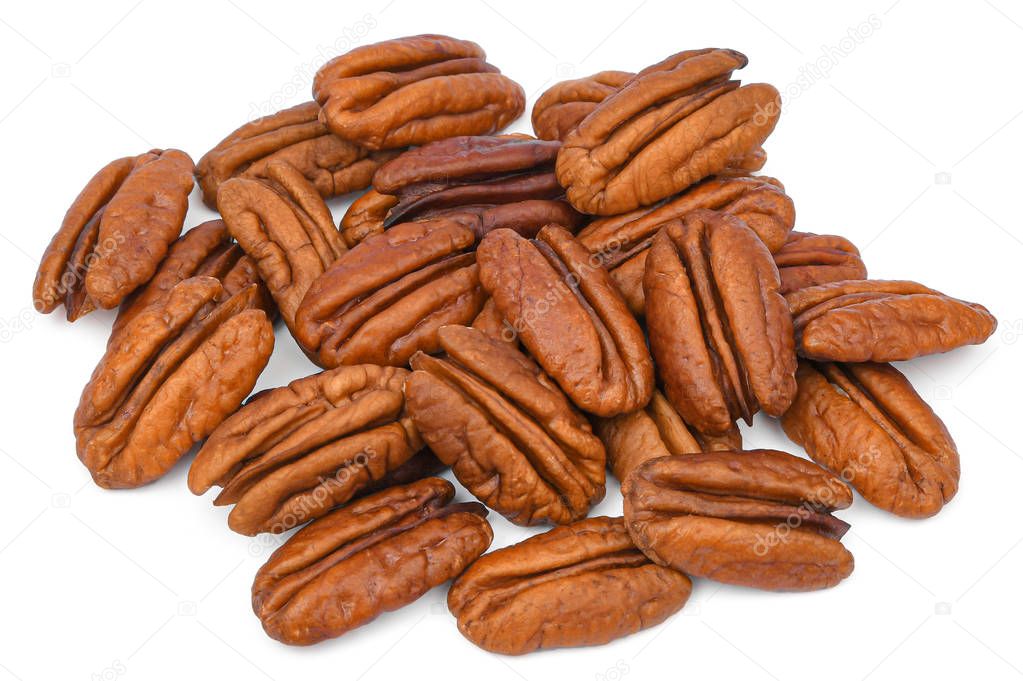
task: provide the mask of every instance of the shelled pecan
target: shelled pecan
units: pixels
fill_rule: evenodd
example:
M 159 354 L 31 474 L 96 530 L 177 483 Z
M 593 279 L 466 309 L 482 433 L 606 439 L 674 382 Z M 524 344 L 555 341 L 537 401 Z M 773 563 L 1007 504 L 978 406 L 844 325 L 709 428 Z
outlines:
M 774 259 L 779 271 L 782 293 L 788 293 L 799 289 L 837 281 L 865 279 L 868 273 L 857 248 L 848 240 L 838 235 L 822 235 L 800 232 L 791 232 L 783 247 L 774 252 Z
M 561 81 L 545 91 L 535 103 L 531 113 L 531 123 L 537 137 L 546 140 L 561 140 L 604 100 L 617 92 L 629 80 L 634 77 L 634 73 L 619 71 L 603 71 L 583 78 Z

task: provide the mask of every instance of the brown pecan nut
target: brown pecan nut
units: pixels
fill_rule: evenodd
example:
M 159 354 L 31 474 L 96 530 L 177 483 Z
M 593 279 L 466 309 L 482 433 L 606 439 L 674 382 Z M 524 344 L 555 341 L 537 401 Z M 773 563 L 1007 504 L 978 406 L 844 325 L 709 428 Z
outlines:
M 683 573 L 651 563 L 634 545 L 621 518 L 595 517 L 557 528 L 483 556 L 455 581 L 448 594 L 448 608 L 456 616 L 459 630 L 477 646 L 492 652 L 517 656 L 541 649 L 604 644 L 660 623 L 685 606 L 693 584 Z
M 213 484 L 223 488 L 214 505 L 235 504 L 227 520 L 232 530 L 247 535 L 284 532 L 317 517 L 346 502 L 410 460 L 422 445 L 404 408 L 403 386 L 407 370 L 369 365 L 342 367 L 296 380 L 258 397 L 225 420 L 207 439 L 190 468 L 188 482 L 191 492 L 203 495 Z
M 796 359 L 792 334 L 792 321 L 784 299 L 780 294 L 777 270 L 763 242 L 737 217 L 707 211 L 690 213 L 684 220 L 669 223 L 654 238 L 643 274 L 649 342 L 668 398 L 688 424 L 705 433 L 725 433 L 739 416 L 749 424 L 754 413 L 761 409 L 772 416 L 781 416 L 794 398 Z
M 534 132 L 538 138 L 548 140 L 561 140 L 604 100 L 617 92 L 629 80 L 634 77 L 634 73 L 619 71 L 604 71 L 583 78 L 559 82 L 544 92 L 535 103 L 531 115 L 531 121 Z
M 722 436 L 709 436 L 689 427 L 667 399 L 660 391 L 655 391 L 650 401 L 643 409 L 606 419 L 595 418 L 594 430 L 605 445 L 609 469 L 620 482 L 625 480 L 631 472 L 645 461 L 663 456 L 722 450 L 731 451 L 741 449 L 742 443 L 741 433 L 735 425 Z
M 780 112 L 778 92 L 768 84 L 757 84 L 740 87 L 738 81 L 730 80 L 731 72 L 746 65 L 746 56 L 732 50 L 708 49 L 680 52 L 644 70 L 601 103 L 566 136 L 555 170 L 571 204 L 583 213 L 613 215 L 654 204 L 707 177 L 718 174 L 760 147 L 773 129 Z
M 478 214 L 484 231 L 507 227 L 531 236 L 544 224 L 558 224 L 574 232 L 583 219 L 564 199 L 564 193 L 554 174 L 553 165 L 561 143 L 534 139 L 525 135 L 463 136 L 437 141 L 409 151 L 382 166 L 373 177 L 374 191 L 353 203 L 341 222 L 341 230 L 347 243 L 352 245 L 395 224 L 462 212 Z
M 522 113 L 526 101 L 522 88 L 485 60 L 485 52 L 475 43 L 440 35 L 418 35 L 359 47 L 328 62 L 317 72 L 313 86 L 314 99 L 321 104 L 320 120 L 339 137 L 374 150 L 419 145 L 453 136 L 491 134 L 506 126 Z
M 194 277 L 181 282 L 114 333 L 82 396 L 73 421 L 78 455 L 99 486 L 110 488 L 138 487 L 162 476 L 195 444 L 203 439 L 241 404 L 269 359 L 274 342 L 271 324 L 259 304 L 258 287 L 253 284 L 225 300 L 221 282 L 209 277 Z
M 441 359 L 418 353 L 412 359 L 413 372 L 405 385 L 409 411 L 426 444 L 445 463 L 451 466 L 457 479 L 481 501 L 516 524 L 565 523 L 584 517 L 590 508 L 604 497 L 604 448 L 591 431 L 589 423 L 572 406 L 560 389 L 529 359 L 509 344 L 488 338 L 482 331 L 463 326 L 444 326 L 437 335 L 446 357 Z
M 280 161 L 267 165 L 268 181 L 239 176 L 223 182 L 218 193 L 218 205 L 228 229 L 247 254 L 255 260 L 259 273 L 273 297 L 287 326 L 294 335 L 296 311 L 310 285 L 347 249 L 334 224 L 330 211 L 314 187 L 291 165 Z
M 792 313 L 796 336 L 796 348 L 800 355 L 813 360 L 847 362 L 888 362 L 906 360 L 923 355 L 946 352 L 964 345 L 983 343 L 995 330 L 997 322 L 987 309 L 979 304 L 958 300 L 914 282 L 906 281 L 861 280 L 834 282 L 797 290 L 785 295 Z
M 779 271 L 782 293 L 788 293 L 799 289 L 837 281 L 865 279 L 868 273 L 857 248 L 848 240 L 840 236 L 797 232 L 791 232 L 782 248 L 774 252 L 774 259 Z
M 454 495 L 454 486 L 440 478 L 428 478 L 408 485 L 392 487 L 349 504 L 309 524 L 281 546 L 257 572 L 252 589 L 252 605 L 268 636 L 289 645 L 307 645 L 338 636 L 369 622 L 381 614 L 408 605 L 433 588 L 457 576 L 490 546 L 493 535 L 484 507 L 476 502 L 449 504 Z
M 771 590 L 814 590 L 833 586 L 853 572 L 853 557 L 838 540 L 850 527 L 830 512 L 850 506 L 853 495 L 843 482 L 811 462 L 780 451 L 756 450 L 745 452 L 719 452 L 662 457 L 647 462 L 634 471 L 623 486 L 625 521 L 635 544 L 655 563 L 716 581 Z
M 653 388 L 653 366 L 642 331 L 598 258 L 594 259 L 584 247 L 565 230 L 547 225 L 530 241 L 509 229 L 491 231 L 480 243 L 477 254 L 480 282 L 493 299 L 497 310 L 516 333 L 529 352 L 578 407 L 599 416 L 613 416 L 640 408 L 649 401 Z
M 49 313 L 63 302 L 68 321 L 73 321 L 98 307 L 109 309 L 117 306 L 131 293 L 151 278 L 170 245 L 180 233 L 188 206 L 188 196 L 193 185 L 193 164 L 188 155 L 179 150 L 153 150 L 139 156 L 117 159 L 100 170 L 89 182 L 72 204 L 42 257 L 33 286 L 33 301 L 38 312 Z
M 276 161 L 284 161 L 294 166 L 325 199 L 369 187 L 375 169 L 399 151 L 374 152 L 333 135 L 318 119 L 320 108 L 316 102 L 310 101 L 246 123 L 230 134 L 202 157 L 196 165 L 196 175 L 206 206 L 215 209 L 219 184 L 232 177 L 269 178 L 266 167 Z
M 888 364 L 814 364 L 802 361 L 797 372 L 799 391 L 795 400 L 781 420 L 785 432 L 795 442 L 804 447 L 814 461 L 839 474 L 874 505 L 901 516 L 926 517 L 936 514 L 956 494 L 959 477 L 959 455 L 952 439 L 942 422 L 898 370 Z
M 480 311 L 486 297 L 479 283 L 473 250 L 478 238 L 479 223 L 475 216 L 464 214 L 418 222 L 404 223 L 370 237 L 350 250 L 313 283 L 297 313 L 296 338 L 313 360 L 323 367 L 362 363 L 401 366 L 417 351 L 434 352 L 438 351 L 437 329 L 446 324 L 470 324 Z

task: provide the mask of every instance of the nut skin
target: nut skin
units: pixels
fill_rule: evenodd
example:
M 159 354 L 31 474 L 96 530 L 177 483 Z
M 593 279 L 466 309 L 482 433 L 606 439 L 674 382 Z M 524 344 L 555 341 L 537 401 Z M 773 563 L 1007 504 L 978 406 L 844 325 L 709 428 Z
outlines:
M 800 232 L 791 232 L 784 246 L 774 252 L 774 259 L 779 271 L 781 283 L 781 292 L 785 294 L 799 289 L 837 281 L 863 279 L 867 278 L 867 270 L 858 250 L 849 240 L 837 235 L 822 235 Z
M 524 110 L 525 96 L 521 87 L 485 61 L 485 52 L 475 43 L 440 35 L 418 35 L 359 47 L 328 62 L 316 74 L 313 85 L 314 98 L 321 106 L 320 119 L 336 136 L 373 150 L 414 146 L 453 136 L 492 134 L 516 119 Z
M 531 113 L 531 123 L 537 137 L 546 140 L 561 140 L 604 100 L 615 93 L 633 77 L 634 73 L 619 71 L 603 71 L 583 78 L 564 81 L 557 83 L 542 94 L 535 103 Z
M 786 295 L 793 318 L 797 351 L 802 357 L 819 361 L 850 362 L 887 362 L 907 360 L 928 354 L 943 353 L 964 345 L 983 343 L 995 330 L 997 322 L 988 310 L 980 304 L 958 300 L 912 281 L 858 280 L 834 282 L 793 291 Z
M 648 403 L 653 390 L 653 364 L 641 329 L 599 260 L 594 260 L 586 249 L 566 231 L 553 225 L 542 228 L 534 240 L 528 240 L 507 229 L 495 230 L 484 238 L 477 251 L 480 282 L 493 299 L 496 309 L 514 330 L 527 350 L 579 408 L 592 414 L 605 417 L 633 411 Z
M 560 389 L 531 360 L 507 343 L 489 338 L 477 329 L 460 326 L 444 326 L 437 335 L 447 356 L 441 359 L 419 353 L 412 358 L 413 371 L 405 386 L 410 414 L 423 439 L 440 460 L 451 466 L 456 477 L 478 499 L 516 524 L 567 523 L 584 517 L 590 508 L 604 497 L 605 451 L 584 417 L 574 409 Z
M 275 552 L 256 574 L 252 589 L 252 608 L 269 636 L 288 645 L 308 645 L 339 636 L 372 620 L 381 614 L 408 605 L 433 588 L 457 576 L 490 546 L 493 536 L 484 508 L 478 503 L 449 504 L 454 494 L 453 485 L 439 478 L 427 478 L 408 485 L 392 487 L 356 501 L 317 520 L 300 530 Z
M 794 442 L 804 447 L 813 460 L 832 471 L 839 473 L 869 502 L 896 515 L 913 518 L 928 517 L 938 513 L 957 492 L 960 470 L 957 448 L 942 422 L 898 370 L 888 364 L 816 364 L 801 360 L 797 375 L 799 391 L 791 407 L 781 419 L 783 429 Z
M 850 506 L 853 497 L 842 481 L 810 462 L 776 450 L 756 450 L 744 452 L 718 452 L 662 457 L 648 461 L 635 470 L 623 485 L 625 520 L 634 542 L 654 563 L 679 570 L 691 576 L 767 590 L 804 591 L 832 587 L 853 572 L 853 557 L 838 540 L 849 526 L 831 515 L 831 511 Z
M 556 528 L 480 557 L 452 586 L 448 596 L 448 606 L 465 638 L 487 651 L 509 655 L 519 655 L 543 649 L 604 644 L 662 622 L 683 607 L 691 592 L 691 580 L 680 572 L 653 564 L 632 543 L 622 518 L 594 517 Z
M 209 277 L 194 277 L 180 282 L 162 298 L 140 312 L 113 335 L 82 396 L 73 421 L 78 455 L 101 488 L 128 488 L 141 486 L 163 476 L 192 446 L 203 439 L 243 402 L 268 360 L 274 345 L 273 329 L 264 311 L 258 308 L 259 294 L 255 284 L 224 300 L 224 291 L 219 281 Z
M 759 238 L 738 218 L 709 211 L 697 211 L 681 221 L 670 222 L 654 238 L 643 274 L 649 341 L 667 397 L 685 421 L 703 433 L 723 434 L 741 417 L 748 423 L 759 409 L 775 417 L 785 412 L 795 395 L 796 358 L 792 338 L 792 323 L 784 298 L 780 295 L 778 273 L 769 252 Z

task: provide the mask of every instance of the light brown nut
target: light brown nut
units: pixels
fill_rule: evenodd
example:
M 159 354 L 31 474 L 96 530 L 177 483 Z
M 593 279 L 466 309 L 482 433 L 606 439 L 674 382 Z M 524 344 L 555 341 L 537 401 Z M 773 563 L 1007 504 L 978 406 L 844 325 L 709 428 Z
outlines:
M 774 253 L 774 259 L 779 271 L 782 293 L 788 293 L 799 289 L 837 281 L 863 279 L 867 277 L 867 271 L 856 246 L 843 237 L 834 235 L 822 235 L 800 232 L 791 232 L 785 245 Z
M 598 215 L 614 215 L 654 204 L 707 177 L 717 174 L 760 147 L 773 129 L 780 112 L 778 92 L 768 84 L 742 86 L 729 79 L 733 70 L 745 66 L 747 57 L 733 50 L 706 49 L 681 52 L 644 70 L 601 103 L 566 136 L 555 170 L 571 204 L 581 212 Z
M 792 323 L 784 298 L 780 295 L 778 274 L 769 252 L 755 234 L 737 217 L 701 210 L 668 224 L 654 238 L 647 260 L 644 281 L 647 325 L 651 348 L 667 397 L 687 423 L 704 433 L 726 433 L 738 417 L 749 423 L 758 409 L 777 417 L 787 409 L 795 394 L 796 359 L 792 337 Z
M 477 44 L 440 35 L 418 35 L 359 47 L 328 62 L 317 72 L 313 85 L 314 98 L 321 104 L 320 120 L 339 137 L 374 150 L 418 145 L 453 136 L 492 134 L 516 119 L 524 110 L 525 98 L 522 88 L 485 61 L 485 53 Z
M 905 517 L 927 517 L 936 514 L 956 494 L 959 477 L 959 455 L 952 439 L 942 422 L 898 370 L 888 364 L 814 364 L 802 361 L 797 372 L 799 391 L 795 400 L 781 420 L 785 432 L 795 442 L 804 447 L 813 460 L 841 476 L 861 493 L 866 500 L 883 509 Z
M 361 365 L 331 370 L 296 380 L 285 386 L 265 393 L 230 416 L 208 437 L 189 470 L 189 488 L 195 494 L 204 494 L 213 484 L 223 488 L 214 505 L 235 504 L 227 520 L 231 530 L 251 536 L 261 532 L 281 533 L 323 515 L 336 506 L 345 503 L 409 461 L 422 445 L 404 408 L 403 384 L 408 372 L 397 368 Z
M 583 78 L 559 82 L 544 92 L 535 103 L 531 115 L 532 127 L 537 137 L 546 140 L 563 140 L 570 131 L 605 99 L 618 91 L 635 73 L 621 71 L 603 71 Z
M 641 330 L 598 258 L 592 258 L 585 248 L 565 230 L 550 225 L 542 229 L 534 240 L 527 240 L 509 229 L 491 231 L 481 242 L 477 252 L 480 282 L 493 299 L 497 309 L 535 359 L 579 408 L 599 416 L 611 416 L 636 410 L 648 402 L 653 390 L 653 364 Z
M 448 608 L 457 617 L 459 631 L 475 644 L 488 651 L 516 656 L 542 649 L 603 644 L 661 623 L 684 606 L 693 587 L 686 574 L 651 563 L 633 544 L 621 518 L 595 517 L 554 529 L 483 556 L 455 581 L 448 595 Z
M 983 305 L 952 298 L 920 284 L 908 281 L 859 280 L 834 282 L 797 290 L 785 295 L 793 316 L 797 350 L 801 356 L 818 361 L 861 362 L 888 362 L 906 360 L 923 355 L 946 352 L 963 345 L 983 343 L 994 331 L 998 322 Z
M 455 490 L 449 482 L 438 478 L 427 478 L 409 485 L 392 487 L 344 506 L 304 527 L 275 552 L 257 573 L 252 588 L 252 608 L 269 636 L 288 645 L 308 645 L 342 635 L 375 619 L 380 614 L 401 608 L 460 573 L 489 547 L 493 536 L 484 508 L 478 503 L 449 504 Z
M 137 487 L 161 477 L 195 444 L 203 439 L 240 405 L 269 359 L 274 343 L 272 327 L 264 311 L 255 308 L 260 298 L 255 284 L 224 300 L 222 284 L 211 277 L 195 277 L 181 282 L 112 335 L 104 355 L 84 390 L 74 418 L 77 453 L 99 486 L 111 488 Z
M 413 372 L 405 385 L 409 411 L 426 444 L 445 463 L 451 466 L 457 479 L 481 501 L 516 524 L 567 523 L 584 517 L 590 508 L 604 497 L 604 448 L 591 431 L 589 423 L 572 406 L 560 389 L 529 359 L 506 343 L 488 338 L 478 330 L 462 326 L 444 326 L 437 336 L 448 356 L 438 359 L 418 352 L 412 359 Z
M 374 152 L 333 135 L 318 119 L 320 108 L 316 102 L 310 101 L 246 123 L 225 138 L 199 160 L 196 166 L 196 176 L 207 206 L 215 210 L 219 184 L 232 177 L 268 179 L 267 166 L 276 161 L 284 161 L 295 167 L 317 190 L 324 199 L 369 187 L 374 172 L 383 162 L 397 155 L 398 151 Z
M 68 320 L 72 321 L 99 307 L 109 309 L 117 306 L 131 293 L 150 279 L 171 243 L 180 233 L 188 205 L 188 196 L 193 185 L 193 163 L 186 153 L 172 149 L 150 151 L 139 156 L 117 159 L 100 170 L 83 189 L 67 212 L 61 225 L 42 256 L 33 287 L 33 302 L 38 312 L 49 313 L 63 302 Z
M 757 450 L 745 452 L 718 452 L 664 457 L 646 462 L 632 473 L 623 486 L 625 521 L 635 544 L 655 563 L 716 581 L 770 590 L 806 591 L 834 586 L 853 571 L 853 557 L 838 541 L 850 526 L 831 515 L 831 511 L 848 507 L 852 501 L 851 491 L 841 481 L 813 463 L 779 451 Z

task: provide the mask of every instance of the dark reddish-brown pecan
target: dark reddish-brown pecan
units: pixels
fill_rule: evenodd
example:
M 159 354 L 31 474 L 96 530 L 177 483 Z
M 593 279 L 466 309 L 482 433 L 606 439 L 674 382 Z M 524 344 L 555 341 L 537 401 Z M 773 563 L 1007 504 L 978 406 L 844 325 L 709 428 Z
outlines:
M 536 360 L 579 408 L 600 416 L 613 416 L 640 408 L 649 401 L 653 388 L 653 364 L 641 329 L 597 256 L 593 257 L 569 232 L 554 226 L 546 226 L 530 241 L 505 228 L 491 232 L 481 242 L 477 253 L 480 282 L 493 299 L 497 310 Z
M 983 305 L 956 299 L 912 281 L 856 280 L 834 282 L 793 291 L 786 296 L 792 314 L 796 337 L 796 348 L 800 355 L 812 360 L 844 362 L 888 362 L 906 360 L 923 355 L 946 352 L 964 345 L 983 343 L 995 330 L 997 321 Z
M 265 312 L 257 308 L 260 298 L 257 285 L 252 285 L 226 299 L 221 282 L 210 277 L 194 277 L 181 282 L 114 333 L 82 396 L 73 420 L 78 454 L 99 486 L 111 488 L 137 487 L 163 476 L 191 447 L 212 432 L 224 418 L 235 411 L 251 390 L 268 360 L 274 344 L 273 330 Z
M 739 87 L 738 81 L 730 80 L 732 70 L 746 66 L 747 57 L 731 49 L 704 49 L 679 53 L 642 71 L 599 105 L 566 136 L 555 167 L 560 183 L 566 188 L 567 198 L 581 212 L 598 215 L 614 215 L 652 205 L 736 164 L 746 166 L 744 159 L 761 146 L 773 129 L 780 112 L 778 92 L 770 85 L 756 84 Z
M 631 472 L 645 461 L 663 456 L 702 452 L 741 449 L 743 438 L 735 425 L 724 435 L 708 436 L 689 427 L 667 399 L 660 391 L 655 391 L 650 401 L 643 409 L 606 419 L 595 418 L 594 429 L 604 444 L 607 453 L 608 467 L 620 482 L 624 481 Z
M 524 110 L 525 98 L 522 88 L 485 60 L 485 52 L 475 43 L 439 35 L 417 35 L 359 47 L 328 62 L 317 72 L 313 85 L 314 98 L 321 104 L 320 120 L 339 137 L 374 150 L 419 145 L 453 136 L 492 134 L 516 119 Z
M 405 385 L 409 411 L 426 444 L 445 463 L 451 466 L 457 479 L 480 500 L 516 524 L 567 523 L 584 517 L 590 508 L 604 497 L 605 452 L 586 420 L 534 362 L 505 342 L 488 338 L 482 331 L 463 326 L 444 326 L 437 336 L 447 356 L 439 359 L 418 352 L 412 359 L 413 372 Z
M 38 312 L 49 313 L 63 303 L 70 322 L 99 307 L 109 309 L 117 306 L 152 277 L 169 246 L 180 234 L 188 206 L 188 197 L 193 185 L 193 162 L 186 153 L 172 149 L 150 151 L 139 156 L 117 159 L 100 170 L 75 199 L 42 257 L 33 286 L 33 301 Z
M 837 281 L 865 279 L 868 273 L 857 248 L 848 240 L 838 235 L 822 235 L 800 232 L 791 232 L 787 241 L 782 248 L 774 252 L 774 259 L 779 271 L 782 293 L 788 293 L 799 289 Z
M 849 526 L 830 512 L 850 506 L 853 495 L 843 482 L 815 464 L 780 451 L 756 450 L 745 452 L 716 452 L 663 457 L 648 461 L 633 472 L 623 486 L 625 521 L 634 542 L 653 562 L 682 571 L 694 577 L 770 590 L 814 590 L 833 586 L 853 572 L 853 557 L 839 541 Z
M 338 505 L 345 503 L 409 461 L 422 445 L 404 408 L 403 384 L 408 372 L 399 368 L 359 365 L 339 368 L 302 378 L 262 395 L 230 416 L 208 437 L 189 470 L 188 483 L 193 494 L 204 494 L 213 484 L 223 488 L 214 505 L 235 504 L 227 520 L 232 530 L 249 536 L 262 532 L 281 533 L 321 516 Z
M 524 135 L 464 136 L 437 141 L 409 151 L 382 166 L 373 177 L 373 192 L 354 202 L 341 222 L 341 231 L 347 243 L 352 245 L 395 224 L 464 212 L 478 214 L 484 231 L 507 227 L 531 236 L 545 224 L 558 224 L 574 232 L 584 218 L 564 200 L 564 193 L 554 174 L 553 165 L 561 143 L 540 140 Z
M 655 236 L 648 255 L 644 277 L 647 325 L 651 349 L 667 396 L 684 420 L 703 433 L 725 433 L 739 417 L 750 423 L 752 415 L 761 409 L 772 416 L 781 416 L 795 396 L 796 359 L 792 334 L 792 321 L 784 298 L 779 292 L 778 272 L 764 243 L 737 217 L 708 211 L 697 211 L 668 224 Z
M 691 580 L 681 572 L 652 563 L 634 545 L 621 518 L 595 517 L 554 529 L 483 556 L 455 581 L 448 594 L 448 608 L 456 616 L 459 630 L 477 646 L 492 652 L 516 656 L 542 649 L 603 644 L 660 623 L 683 607 L 691 593 Z
M 604 100 L 619 90 L 635 73 L 620 71 L 604 71 L 583 78 L 559 82 L 544 92 L 535 103 L 531 115 L 532 128 L 538 138 L 548 140 L 561 140 Z
M 252 605 L 268 636 L 290 645 L 308 645 L 339 636 L 369 622 L 381 614 L 406 606 L 433 588 L 457 576 L 490 546 L 493 536 L 484 507 L 476 502 L 449 504 L 455 493 L 452 485 L 441 478 L 427 478 L 408 485 L 392 487 L 356 501 L 307 525 L 281 546 L 257 572 L 252 589 Z
M 268 178 L 267 166 L 276 161 L 285 161 L 293 166 L 326 198 L 364 189 L 369 186 L 374 172 L 380 164 L 397 155 L 398 151 L 374 152 L 333 135 L 318 119 L 320 108 L 316 102 L 310 101 L 249 122 L 233 132 L 202 157 L 196 165 L 196 176 L 207 206 L 216 210 L 217 192 L 221 183 L 232 177 Z
M 296 168 L 281 160 L 267 166 L 268 180 L 238 177 L 222 182 L 218 195 L 218 205 L 228 229 L 247 254 L 255 260 L 260 275 L 273 297 L 287 326 L 294 335 L 296 311 L 310 285 L 347 249 L 336 228 L 329 210 L 317 191 Z
M 942 422 L 898 370 L 887 364 L 861 363 L 855 364 L 813 363 L 802 361 L 797 372 L 799 391 L 795 400 L 781 420 L 785 432 L 795 442 L 804 447 L 813 460 L 840 475 L 874 505 L 901 516 L 926 517 L 936 514 L 956 494 L 959 477 L 959 455 L 952 439 Z

